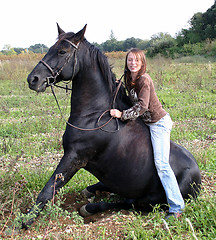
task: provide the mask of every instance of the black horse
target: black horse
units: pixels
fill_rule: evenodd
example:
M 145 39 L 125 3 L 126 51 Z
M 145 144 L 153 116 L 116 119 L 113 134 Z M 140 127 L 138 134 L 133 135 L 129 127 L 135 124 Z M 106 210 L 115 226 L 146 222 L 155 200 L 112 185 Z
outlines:
M 145 209 L 150 205 L 161 203 L 166 203 L 165 193 L 160 181 L 154 164 L 149 129 L 140 118 L 134 121 L 123 122 L 112 119 L 106 126 L 98 127 L 110 119 L 109 112 L 105 113 L 103 112 L 111 108 L 111 104 L 115 104 L 115 107 L 121 110 L 129 108 L 131 104 L 122 85 L 116 93 L 117 86 L 114 75 L 105 55 L 98 49 L 87 41 L 84 37 L 86 26 L 80 31 L 75 34 L 71 32 L 65 33 L 58 25 L 58 30 L 59 34 L 57 42 L 51 47 L 43 59 L 37 65 L 29 75 L 27 80 L 31 89 L 42 93 L 47 87 L 52 86 L 61 81 L 72 80 L 71 110 L 70 115 L 63 138 L 64 155 L 53 174 L 37 198 L 36 204 L 30 211 L 36 212 L 36 215 L 53 196 L 53 190 L 55 192 L 66 184 L 74 175 L 79 169 L 84 168 L 98 178 L 99 183 L 88 187 L 83 191 L 85 195 L 90 196 L 95 194 L 96 190 L 109 191 L 117 194 L 128 200 L 123 202 L 113 203 L 90 203 L 81 208 L 81 214 L 85 216 L 109 209 L 114 208 L 130 208 L 132 204 L 136 207 Z M 171 141 L 170 164 L 176 176 L 182 194 L 185 199 L 195 197 L 200 188 L 201 180 L 200 172 L 196 161 L 190 152 Z M 33 220 L 23 224 L 23 228 L 31 224 Z M 56 178 L 56 174 L 62 174 L 63 178 Z M 53 186 L 56 179 L 55 189 Z M 97 119 L 101 116 L 100 121 Z

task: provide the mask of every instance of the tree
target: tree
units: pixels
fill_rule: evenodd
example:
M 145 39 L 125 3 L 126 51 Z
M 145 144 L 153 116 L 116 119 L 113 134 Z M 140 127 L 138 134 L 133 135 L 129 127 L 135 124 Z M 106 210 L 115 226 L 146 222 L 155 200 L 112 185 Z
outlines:
M 118 42 L 114 34 L 114 33 L 112 29 L 109 37 L 109 40 L 108 40 L 101 44 L 101 47 L 100 47 L 103 51 L 108 52 L 115 51 L 119 51 L 117 50 L 118 48 Z
M 178 47 L 179 46 L 183 46 L 185 44 L 190 43 L 192 44 L 204 41 L 208 39 L 212 40 L 216 38 L 216 1 L 213 6 L 210 8 L 204 13 L 199 12 L 195 14 L 194 15 L 190 20 L 189 22 L 190 26 L 189 29 L 182 29 L 178 34 L 176 38 Z
M 14 52 L 15 50 L 16 54 L 20 54 L 26 51 L 25 50 L 24 48 L 14 48 Z
M 3 48 L 4 51 L 8 51 L 12 48 L 10 44 L 5 44 Z
M 36 45 L 31 45 L 28 50 L 33 52 L 36 53 L 44 53 L 48 51 L 48 47 L 46 45 L 42 44 L 34 44 Z
M 216 0 L 214 4 L 214 5 L 206 11 L 203 15 L 203 27 L 204 31 L 205 39 L 210 39 L 212 40 L 216 38 Z
M 124 41 L 123 45 L 124 49 L 124 51 L 127 51 L 131 48 L 136 48 L 138 44 L 141 40 L 142 39 L 135 39 L 133 36 L 132 38 L 128 38 Z
M 203 14 L 199 12 L 195 14 L 194 15 L 191 19 L 190 22 L 191 27 L 190 28 L 189 35 L 190 43 L 195 43 L 200 42 L 204 40 L 205 40 L 203 29 L 204 23 L 203 18 Z
M 112 29 L 109 37 L 109 39 L 112 41 L 117 41 L 117 40 L 114 34 L 114 33 Z
M 5 45 L 4 46 L 2 52 L 1 50 L 2 54 L 7 55 L 15 55 L 16 53 L 12 47 L 10 46 L 12 45 L 7 44 Z
M 175 46 L 175 39 L 171 37 L 171 35 L 167 33 L 163 33 L 161 32 L 157 34 L 152 36 L 150 42 L 150 46 L 147 51 L 147 55 L 151 57 L 156 56 L 154 55 L 160 54 L 164 56 L 169 56 L 169 49 Z
M 140 50 L 144 50 L 150 47 L 150 41 L 148 40 L 140 40 L 137 44 L 137 48 L 142 49 Z

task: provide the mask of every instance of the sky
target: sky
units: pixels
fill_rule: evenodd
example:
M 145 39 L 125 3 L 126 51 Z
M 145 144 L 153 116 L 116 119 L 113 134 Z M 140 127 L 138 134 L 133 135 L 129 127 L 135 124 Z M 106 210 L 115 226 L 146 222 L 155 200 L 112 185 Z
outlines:
M 50 47 L 56 42 L 57 34 L 56 22 L 58 22 L 61 28 L 66 32 L 77 32 L 83 28 L 86 23 L 87 27 L 85 37 L 90 42 L 102 43 L 108 40 L 112 30 L 117 40 L 124 40 L 132 37 L 147 40 L 151 38 L 151 36 L 160 32 L 169 33 L 174 37 L 177 32 L 184 28 L 188 28 L 188 22 L 196 12 L 204 12 L 214 4 L 214 0 L 107 0 L 51 0 L 6 0 L 0 2 L 0 28 L 1 32 L 0 37 L 0 51 L 7 45 L 15 47 L 27 48 L 32 45 L 40 43 Z

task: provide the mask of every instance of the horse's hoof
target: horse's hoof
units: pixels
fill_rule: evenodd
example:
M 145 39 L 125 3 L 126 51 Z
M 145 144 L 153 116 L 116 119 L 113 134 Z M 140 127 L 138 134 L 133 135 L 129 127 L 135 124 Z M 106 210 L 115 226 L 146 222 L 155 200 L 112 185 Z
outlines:
M 88 217 L 92 215 L 93 215 L 93 214 L 87 211 L 86 208 L 87 204 L 85 205 L 83 205 L 80 209 L 80 215 L 83 217 Z
M 88 191 L 86 187 L 85 189 L 81 191 L 81 193 L 84 197 L 89 198 L 93 197 L 94 195 L 94 194 Z

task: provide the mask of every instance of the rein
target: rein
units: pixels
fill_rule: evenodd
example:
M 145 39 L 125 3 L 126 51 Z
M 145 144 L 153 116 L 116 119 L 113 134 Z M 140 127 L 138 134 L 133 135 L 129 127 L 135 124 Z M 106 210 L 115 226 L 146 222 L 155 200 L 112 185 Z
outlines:
M 75 129 L 83 131 L 91 131 L 100 130 L 111 133 L 115 133 L 115 132 L 119 131 L 119 125 L 117 117 L 116 119 L 117 129 L 115 131 L 111 131 L 105 130 L 102 128 L 105 127 L 113 118 L 114 120 L 114 117 L 110 117 L 110 119 L 106 122 L 104 124 L 100 125 L 99 124 L 102 118 L 106 113 L 110 111 L 110 109 L 104 111 L 99 117 L 97 121 L 97 123 L 98 127 L 92 128 L 84 128 L 78 127 L 68 122 L 65 118 L 62 112 L 57 98 L 54 90 L 54 86 L 59 87 L 61 87 L 53 84 L 50 84 L 51 90 L 54 97 L 57 105 L 59 109 L 61 116 L 66 123 L 68 125 L 74 128 Z M 125 75 L 123 74 L 119 81 L 118 85 L 115 92 L 114 97 L 112 102 L 111 107 L 114 108 L 115 103 L 118 92 L 122 83 L 121 79 Z M 62 88 L 67 89 L 67 88 L 62 87 Z
M 68 90 L 73 90 L 69 88 L 68 88 L 66 83 L 66 87 L 61 87 L 63 86 L 56 85 L 57 81 L 57 78 L 61 73 L 66 65 L 67 64 L 68 64 L 70 60 L 74 55 L 75 61 L 73 72 L 71 79 L 73 79 L 75 71 L 76 66 L 77 64 L 76 51 L 78 48 L 79 44 L 76 45 L 72 42 L 67 39 L 63 39 L 63 40 L 68 42 L 69 43 L 75 48 L 75 52 L 69 54 L 66 59 L 62 67 L 58 70 L 53 70 L 45 61 L 41 60 L 40 61 L 42 64 L 48 68 L 52 75 L 46 78 L 47 82 L 47 86 L 50 86 L 51 88 L 52 93 L 55 99 L 57 105 L 59 109 L 61 116 L 66 123 L 68 125 L 78 130 L 85 131 L 91 131 L 100 130 L 111 133 L 114 133 L 119 130 L 119 125 L 117 117 L 116 119 L 117 129 L 114 131 L 109 131 L 102 129 L 115 117 L 111 117 L 105 124 L 99 125 L 100 122 L 102 118 L 106 113 L 110 111 L 110 109 L 104 111 L 99 117 L 97 121 L 97 123 L 98 127 L 92 128 L 81 128 L 74 125 L 68 122 L 65 118 L 62 112 L 57 98 L 54 90 L 54 86 L 61 88 Z M 119 81 L 119 83 L 116 89 L 111 105 L 112 108 L 114 108 L 115 103 L 118 92 L 120 88 L 122 82 L 121 80 L 124 75 L 125 74 L 123 74 Z

